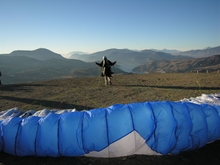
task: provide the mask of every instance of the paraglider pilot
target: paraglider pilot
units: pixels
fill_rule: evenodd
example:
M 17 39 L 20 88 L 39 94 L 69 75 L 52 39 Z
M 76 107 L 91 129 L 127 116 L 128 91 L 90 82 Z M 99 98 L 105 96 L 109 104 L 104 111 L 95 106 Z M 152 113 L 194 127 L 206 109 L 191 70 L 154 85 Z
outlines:
M 116 62 L 117 61 L 113 62 L 110 62 L 112 61 L 108 60 L 106 56 L 103 56 L 103 59 L 101 63 L 95 62 L 98 66 L 102 67 L 102 75 L 100 76 L 104 76 L 105 85 L 112 85 L 112 81 L 111 80 L 113 72 L 111 70 L 111 66 L 113 66 Z

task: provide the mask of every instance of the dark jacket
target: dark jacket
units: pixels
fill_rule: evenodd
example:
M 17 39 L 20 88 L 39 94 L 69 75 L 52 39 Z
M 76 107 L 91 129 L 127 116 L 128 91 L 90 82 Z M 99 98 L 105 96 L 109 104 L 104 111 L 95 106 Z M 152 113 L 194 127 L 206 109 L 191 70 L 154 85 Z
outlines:
M 109 61 L 111 60 L 105 59 L 104 60 L 103 59 L 101 63 L 95 62 L 98 66 L 102 67 L 102 76 L 106 76 L 111 77 L 113 73 L 111 70 L 111 66 L 113 66 L 116 62 L 117 61 L 113 62 Z

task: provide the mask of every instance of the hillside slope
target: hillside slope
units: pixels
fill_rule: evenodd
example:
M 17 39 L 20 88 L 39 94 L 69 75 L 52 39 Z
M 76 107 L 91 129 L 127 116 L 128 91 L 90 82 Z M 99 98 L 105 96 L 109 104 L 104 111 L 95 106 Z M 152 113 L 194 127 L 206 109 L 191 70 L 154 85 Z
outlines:
M 37 60 L 41 60 L 56 59 L 64 59 L 64 57 L 63 57 L 59 54 L 53 52 L 47 49 L 41 48 L 31 51 L 20 50 L 14 51 L 7 55 L 10 56 L 23 56 L 33 58 Z
M 70 57 L 74 59 L 79 59 L 83 61 L 88 62 L 101 61 L 103 57 L 103 56 L 107 56 L 108 59 L 112 61 L 117 61 L 117 64 L 119 68 L 127 72 L 131 72 L 133 68 L 152 60 L 160 60 L 162 59 L 167 60 L 182 59 L 187 58 L 191 58 L 189 57 L 179 56 L 175 56 L 167 53 L 161 52 L 152 51 L 152 50 L 135 51 L 127 49 L 106 49 L 108 50 L 101 51 L 87 55 L 74 55 Z
M 2 76 L 1 79 L 3 84 L 11 84 L 25 82 L 41 81 L 44 80 L 59 79 L 67 77 L 82 77 L 97 76 L 101 74 L 101 69 L 94 63 L 87 63 L 79 60 L 69 59 L 61 58 L 63 59 L 58 59 L 54 58 L 42 61 L 43 60 L 39 60 L 32 58 L 24 56 L 7 56 L 1 55 L 0 58 L 0 71 L 2 72 Z M 113 70 L 116 74 L 119 73 L 126 73 L 116 67 L 114 67 Z
M 145 72 L 184 72 L 191 71 L 193 68 L 188 68 L 191 64 L 191 60 L 187 60 L 183 61 L 183 59 L 190 59 L 208 57 L 215 55 L 220 54 L 220 46 L 206 49 L 202 49 L 186 51 L 180 52 L 182 51 L 166 51 L 166 49 L 161 51 L 153 50 L 147 50 L 137 51 L 126 49 L 109 49 L 85 55 L 84 54 L 78 55 L 72 55 L 71 58 L 76 59 L 80 59 L 87 62 L 100 61 L 103 56 L 107 56 L 110 60 L 117 61 L 119 68 L 125 71 L 130 72 L 142 73 Z M 195 68 L 202 71 L 207 70 L 218 70 L 219 66 L 210 67 L 203 68 L 201 66 L 200 69 Z M 166 68 L 164 69 L 165 66 L 170 68 Z M 156 66 L 159 69 L 155 69 Z M 168 61 L 172 60 L 172 62 Z M 172 63 L 170 67 L 170 63 Z
M 202 72 L 206 72 L 207 70 L 213 72 L 211 71 L 216 71 L 220 70 L 220 55 L 214 55 L 214 56 L 202 58 L 194 59 L 187 59 L 177 60 L 173 60 L 167 61 L 169 60 L 164 60 L 150 61 L 133 69 L 133 72 L 144 73 L 172 73 L 176 72 L 180 73 L 189 72 L 199 71 Z
M 220 54 L 220 46 L 216 46 L 218 47 L 209 48 L 205 49 L 191 50 L 190 51 L 178 52 L 179 55 L 188 56 L 195 58 L 209 57 L 210 56 Z

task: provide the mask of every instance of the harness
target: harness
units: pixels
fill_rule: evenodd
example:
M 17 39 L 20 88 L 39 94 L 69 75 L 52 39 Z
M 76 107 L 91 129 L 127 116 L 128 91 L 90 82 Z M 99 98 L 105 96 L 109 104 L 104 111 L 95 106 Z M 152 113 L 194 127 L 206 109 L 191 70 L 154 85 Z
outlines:
M 106 75 L 107 69 L 111 70 L 110 69 L 110 66 L 108 60 L 106 59 L 104 59 L 102 65 L 102 72 L 103 76 Z
M 103 62 L 102 66 L 103 68 L 106 67 L 106 68 L 110 68 L 110 66 L 108 60 L 104 59 Z

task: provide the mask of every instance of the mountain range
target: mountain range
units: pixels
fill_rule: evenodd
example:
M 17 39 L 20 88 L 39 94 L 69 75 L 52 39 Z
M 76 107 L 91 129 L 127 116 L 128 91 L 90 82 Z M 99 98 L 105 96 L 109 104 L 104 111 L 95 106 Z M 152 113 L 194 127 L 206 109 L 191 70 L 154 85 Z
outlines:
M 205 49 L 192 50 L 188 51 L 181 52 L 177 53 L 180 55 L 187 56 L 195 58 L 208 57 L 211 55 L 215 55 L 220 54 L 220 46 L 211 48 L 209 47 Z
M 96 66 L 94 62 L 85 62 L 80 60 L 72 59 L 67 59 L 58 54 L 52 52 L 46 49 L 39 49 L 32 51 L 15 51 L 9 54 L 0 54 L 0 70 L 2 74 L 1 81 L 2 79 L 2 83 L 9 84 L 19 83 L 23 82 L 38 81 L 54 79 L 58 79 L 68 77 L 78 77 L 99 76 L 101 73 L 101 69 L 97 66 Z M 115 73 L 125 73 L 125 72 L 115 67 L 114 70 Z
M 190 59 L 170 60 L 162 60 L 150 61 L 133 69 L 133 72 L 142 73 L 177 73 L 196 72 L 211 72 L 220 70 L 220 55 L 212 55 L 214 56 L 200 58 Z
M 166 53 L 162 52 L 158 52 L 150 50 L 135 51 L 127 49 L 106 49 L 108 50 L 101 51 L 94 53 L 85 55 L 85 54 L 80 55 L 76 54 L 73 55 L 69 58 L 74 59 L 79 59 L 88 62 L 101 61 L 104 55 L 105 56 L 110 60 L 113 61 L 117 61 L 117 64 L 119 68 L 127 72 L 132 72 L 132 69 L 151 60 L 157 60 L 161 59 L 168 60 L 178 59 L 191 58 L 187 56 L 180 56 L 182 55 L 176 56 Z
M 14 51 L 9 54 L 0 54 L 0 71 L 3 73 L 1 78 L 3 85 L 4 83 L 8 84 L 32 81 L 38 81 L 61 78 L 70 77 L 78 77 L 99 76 L 101 73 L 101 69 L 93 62 L 97 61 L 101 61 L 103 56 L 107 56 L 108 59 L 112 61 L 117 61 L 116 65 L 112 68 L 115 74 L 124 74 L 132 72 L 144 73 L 147 72 L 149 73 L 154 72 L 186 72 L 191 71 L 194 69 L 207 69 L 207 67 L 211 66 L 213 70 L 219 69 L 217 64 L 210 62 L 204 65 L 197 65 L 196 62 L 209 60 L 205 58 L 197 59 L 193 58 L 199 56 L 205 56 L 209 59 L 209 56 L 213 56 L 214 62 L 215 60 L 219 64 L 218 60 L 219 56 L 214 56 L 212 55 L 220 54 L 220 45 L 219 47 L 204 49 L 206 50 L 199 50 L 183 52 L 180 52 L 180 54 L 176 55 L 159 51 L 149 50 L 136 51 L 127 49 L 110 49 L 90 54 L 88 54 L 81 52 L 72 52 L 71 59 L 64 58 L 62 55 L 53 52 L 47 49 L 42 48 L 31 51 L 26 51 L 20 50 Z M 192 69 L 192 61 L 194 61 L 193 66 L 197 66 Z
M 15 57 L 22 57 L 20 56 L 28 57 L 39 60 L 44 60 L 53 59 L 51 58 L 56 59 L 63 59 L 63 57 L 59 54 L 53 52 L 47 49 L 42 48 L 38 49 L 31 51 L 20 50 L 14 51 L 9 54 L 0 54 L 3 55 Z
M 171 60 L 188 59 L 197 58 L 208 57 L 214 55 L 220 54 L 220 46 L 216 47 L 206 49 L 186 51 L 170 50 L 165 49 L 161 50 L 152 49 L 148 50 L 137 51 L 126 49 L 110 49 L 90 54 L 73 54 L 69 57 L 72 59 L 79 59 L 87 62 L 91 62 L 99 60 L 100 61 L 101 60 L 103 56 L 107 56 L 107 58 L 111 60 L 116 61 L 119 68 L 127 72 L 134 72 L 136 69 L 133 68 L 138 67 L 140 65 L 148 64 L 153 61 L 160 60 Z

